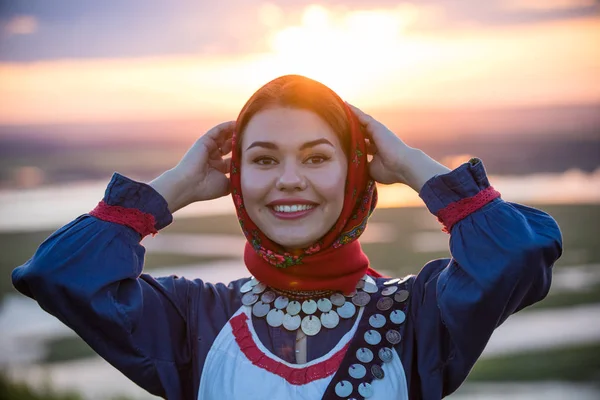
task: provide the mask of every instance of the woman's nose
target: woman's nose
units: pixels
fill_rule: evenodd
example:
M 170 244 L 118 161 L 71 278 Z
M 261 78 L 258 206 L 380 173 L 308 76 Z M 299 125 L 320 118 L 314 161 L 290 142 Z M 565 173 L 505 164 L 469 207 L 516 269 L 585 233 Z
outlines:
M 285 191 L 289 191 L 302 190 L 306 189 L 306 180 L 299 170 L 297 166 L 292 163 L 287 163 L 289 164 L 284 165 L 281 176 L 277 179 L 276 187 L 278 190 Z

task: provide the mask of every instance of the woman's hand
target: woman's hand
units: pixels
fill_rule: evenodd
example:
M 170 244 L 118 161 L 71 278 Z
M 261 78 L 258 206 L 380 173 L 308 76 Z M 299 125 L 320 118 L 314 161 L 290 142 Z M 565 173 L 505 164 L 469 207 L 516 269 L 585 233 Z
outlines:
M 224 159 L 223 157 L 232 151 L 232 136 L 235 126 L 235 121 L 230 121 L 215 126 L 197 140 L 176 166 L 152 181 L 149 185 L 164 197 L 168 204 L 171 213 L 194 202 L 213 199 L 228 195 L 230 191 L 228 174 L 230 170 L 230 158 Z
M 367 150 L 373 157 L 369 165 L 369 171 L 372 178 L 376 181 L 383 184 L 404 183 L 419 192 L 425 183 L 434 176 L 451 172 L 448 168 L 435 161 L 420 150 L 407 145 L 384 125 L 372 117 L 351 104 L 347 103 L 359 120 L 367 136 Z

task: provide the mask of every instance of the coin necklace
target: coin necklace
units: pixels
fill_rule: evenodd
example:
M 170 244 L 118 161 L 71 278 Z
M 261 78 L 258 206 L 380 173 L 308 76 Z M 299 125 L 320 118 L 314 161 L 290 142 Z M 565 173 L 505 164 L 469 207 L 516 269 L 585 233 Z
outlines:
M 355 315 L 358 307 L 364 307 L 371 301 L 371 294 L 378 292 L 377 285 L 372 277 L 365 275 L 358 283 L 355 290 L 350 293 L 346 293 L 326 291 L 320 292 L 315 296 L 313 292 L 290 292 L 273 289 L 253 278 L 242 285 L 240 289 L 242 295 L 242 304 L 252 308 L 252 314 L 259 318 L 265 318 L 268 324 L 273 327 L 283 326 L 287 331 L 294 331 L 300 328 L 307 336 L 315 336 L 322 328 L 333 329 L 339 324 L 340 319 L 349 319 Z M 302 300 L 304 294 L 306 298 Z

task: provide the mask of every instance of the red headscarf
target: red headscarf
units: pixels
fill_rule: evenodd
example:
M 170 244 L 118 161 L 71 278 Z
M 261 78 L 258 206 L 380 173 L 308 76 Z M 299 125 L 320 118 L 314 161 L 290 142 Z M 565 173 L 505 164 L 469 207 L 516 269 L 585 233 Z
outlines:
M 336 223 L 325 236 L 309 247 L 293 253 L 288 252 L 263 234 L 249 217 L 244 207 L 241 185 L 241 147 L 236 143 L 239 138 L 237 130 L 233 135 L 233 145 L 230 176 L 232 195 L 241 227 L 248 241 L 245 248 L 244 259 L 247 268 L 254 277 L 272 287 L 285 290 L 340 290 L 344 292 L 351 292 L 366 272 L 373 276 L 381 276 L 379 273 L 369 268 L 369 260 L 357 240 L 364 230 L 368 219 L 377 204 L 377 194 L 375 182 L 368 175 L 367 152 L 365 138 L 357 118 L 347 105 L 334 93 L 335 98 L 343 105 L 350 128 L 350 147 L 343 209 Z M 245 106 L 240 115 L 244 113 Z

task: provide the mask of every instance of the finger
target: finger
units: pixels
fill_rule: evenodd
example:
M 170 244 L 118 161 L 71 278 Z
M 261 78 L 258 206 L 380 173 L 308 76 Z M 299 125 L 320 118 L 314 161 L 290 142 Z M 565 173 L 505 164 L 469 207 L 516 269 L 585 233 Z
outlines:
M 228 173 L 228 169 L 229 167 L 228 163 L 223 160 L 219 159 L 220 160 L 211 160 L 213 159 L 209 160 L 209 165 L 213 168 L 224 174 Z
M 217 125 L 206 132 L 205 136 L 212 138 L 222 143 L 227 139 L 232 137 L 235 127 L 237 121 L 227 121 L 229 122 L 224 122 Z
M 221 153 L 222 155 L 226 155 L 230 153 L 232 150 L 232 138 L 228 138 L 221 146 Z
M 354 112 L 358 119 L 361 124 L 368 127 L 368 125 L 372 123 L 375 119 L 358 108 L 347 102 L 346 103 L 353 112 Z

